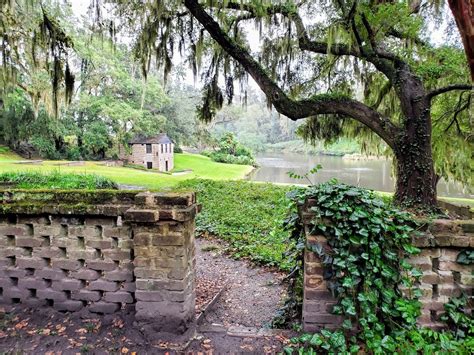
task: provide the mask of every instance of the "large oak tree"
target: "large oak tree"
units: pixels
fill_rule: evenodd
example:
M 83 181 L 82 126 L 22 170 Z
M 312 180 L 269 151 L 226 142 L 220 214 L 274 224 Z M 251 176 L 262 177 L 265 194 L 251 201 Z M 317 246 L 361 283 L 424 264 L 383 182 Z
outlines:
M 219 84 L 219 76 L 224 84 L 227 97 L 232 98 L 234 78 L 244 78 L 247 72 L 266 95 L 268 101 L 277 111 L 293 120 L 308 119 L 301 132 L 307 139 L 330 138 L 349 131 L 369 138 L 368 130 L 381 138 L 392 151 L 396 162 L 396 199 L 399 203 L 415 206 L 436 206 L 436 185 L 439 179 L 434 167 L 432 147 L 432 111 L 434 102 L 442 95 L 446 95 L 454 105 L 438 115 L 449 123 L 445 131 L 452 129 L 472 148 L 470 109 L 472 90 L 465 61 L 455 62 L 461 49 L 454 46 L 434 47 L 422 33 L 428 29 L 428 22 L 433 19 L 429 5 L 418 1 L 370 1 L 344 0 L 324 1 L 206 0 L 185 0 L 181 1 L 151 2 L 139 9 L 134 3 L 118 5 L 122 15 L 133 18 L 140 34 L 137 41 L 136 48 L 146 71 L 152 55 L 169 71 L 175 46 L 183 51 L 188 44 L 190 61 L 196 70 L 201 68 L 207 81 L 200 113 L 203 119 L 211 119 L 224 100 Z M 248 30 L 248 22 L 256 24 L 259 34 Z
M 391 150 L 396 162 L 396 202 L 412 206 L 434 207 L 436 203 L 436 185 L 440 175 L 447 176 L 454 171 L 457 178 L 468 184 L 472 181 L 472 88 L 461 46 L 452 43 L 434 46 L 429 35 L 423 35 L 434 21 L 432 5 L 440 1 L 342 0 L 284 0 L 280 1 L 258 0 L 197 0 L 103 1 L 94 0 L 91 10 L 97 29 L 107 29 L 114 38 L 117 28 L 128 28 L 134 39 L 135 50 L 145 74 L 153 66 L 162 66 L 167 77 L 178 50 L 188 60 L 196 74 L 201 73 L 205 82 L 203 102 L 199 107 L 199 115 L 204 120 L 211 120 L 226 98 L 232 100 L 235 80 L 240 81 L 244 93 L 248 74 L 252 77 L 277 111 L 293 120 L 307 119 L 300 132 L 307 140 L 324 139 L 329 140 L 344 134 L 359 138 L 370 147 L 381 147 L 380 140 Z M 464 152 L 460 159 L 453 156 L 460 151 Z M 433 154 L 437 156 L 435 169 Z M 437 140 L 434 145 L 433 134 Z

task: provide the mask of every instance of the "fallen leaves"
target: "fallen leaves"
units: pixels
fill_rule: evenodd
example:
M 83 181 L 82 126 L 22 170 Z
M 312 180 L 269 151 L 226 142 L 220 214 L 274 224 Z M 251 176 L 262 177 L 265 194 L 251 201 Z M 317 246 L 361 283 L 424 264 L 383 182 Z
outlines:
M 27 320 L 23 320 L 21 321 L 14 326 L 14 327 L 16 330 L 20 330 L 27 327 L 28 325 L 28 324 Z

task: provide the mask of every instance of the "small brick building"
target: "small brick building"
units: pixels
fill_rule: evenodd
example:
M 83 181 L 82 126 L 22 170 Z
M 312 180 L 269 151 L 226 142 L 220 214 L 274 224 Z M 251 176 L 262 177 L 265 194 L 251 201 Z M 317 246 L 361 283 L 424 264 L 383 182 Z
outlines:
M 165 133 L 161 133 L 153 137 L 137 136 L 129 142 L 130 153 L 126 151 L 122 146 L 120 149 L 120 159 L 121 159 L 131 164 L 141 165 L 148 169 L 157 169 L 160 171 L 171 171 L 174 167 L 174 145 L 170 138 Z

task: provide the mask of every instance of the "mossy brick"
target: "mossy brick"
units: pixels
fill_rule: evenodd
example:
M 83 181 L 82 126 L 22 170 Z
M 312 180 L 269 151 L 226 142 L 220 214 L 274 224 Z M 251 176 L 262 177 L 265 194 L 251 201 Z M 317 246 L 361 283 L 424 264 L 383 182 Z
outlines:
M 15 256 L 19 256 L 18 255 L 21 251 L 23 253 L 19 255 L 22 255 L 26 256 L 27 254 L 25 250 L 23 249 L 18 249 L 14 247 L 9 247 L 5 248 L 0 248 L 0 257 L 3 258 Z
M 180 291 L 185 290 L 188 286 L 191 281 L 191 277 L 184 280 L 166 280 L 144 279 L 136 279 L 136 286 L 137 290 L 145 290 L 154 291 L 159 290 Z
M 344 320 L 342 316 L 328 314 L 324 312 L 325 313 L 307 313 L 303 315 L 303 322 L 306 323 L 306 322 L 310 323 L 329 324 L 338 324 L 342 322 Z
M 30 297 L 22 301 L 22 303 L 26 306 L 30 308 L 40 308 L 47 307 L 48 304 L 47 301 L 43 299 L 33 298 Z
M 77 300 L 68 300 L 60 302 L 55 302 L 53 307 L 58 311 L 67 312 L 76 312 L 82 309 L 83 308 L 83 304 L 81 301 Z
M 112 314 L 118 311 L 121 307 L 122 306 L 118 303 L 113 303 L 98 301 L 100 302 L 95 302 L 93 303 L 88 307 L 89 311 L 95 313 Z
M 134 281 L 132 282 L 122 282 L 120 288 L 123 291 L 132 292 L 132 293 L 136 291 L 136 285 Z
M 51 246 L 57 247 L 60 248 L 64 248 L 73 247 L 77 246 L 77 239 L 73 240 L 68 238 L 69 237 L 55 236 L 51 236 Z
M 169 271 L 168 275 L 167 275 L 169 279 L 174 280 L 182 280 L 189 276 L 191 272 L 189 269 L 180 269 L 174 268 Z
M 83 265 L 82 261 L 70 259 L 52 259 L 51 263 L 54 268 L 67 270 L 72 271 L 76 271 L 80 269 Z
M 305 274 L 308 275 L 323 275 L 324 271 L 324 268 L 322 264 L 321 263 L 313 262 L 312 263 L 308 262 L 304 265 Z
M 439 270 L 446 271 L 454 271 L 468 273 L 472 272 L 472 266 L 460 264 L 454 261 L 440 261 L 439 264 Z
M 52 284 L 51 288 L 54 290 L 59 291 L 76 291 L 81 289 L 84 287 L 84 283 L 80 280 L 72 279 L 65 279 L 61 280 L 53 281 Z
M 58 247 L 41 247 L 37 248 L 34 248 L 32 254 L 33 257 L 44 258 L 58 258 L 63 256 L 65 252 L 61 251 Z
M 61 269 L 47 268 L 42 268 L 44 269 L 36 270 L 34 275 L 36 278 L 40 278 L 45 279 L 57 281 L 57 280 L 61 280 L 67 277 L 68 273 L 65 271 Z
M 104 296 L 104 301 L 108 302 L 117 303 L 132 303 L 135 301 L 134 300 L 131 293 L 129 292 L 122 291 L 119 291 L 115 292 L 106 292 Z
M 326 309 L 324 307 L 324 302 L 322 302 L 315 300 L 311 300 L 313 301 L 308 301 L 304 302 L 303 307 L 303 314 L 314 313 L 318 313 Z
M 474 220 L 470 219 L 472 220 L 464 220 L 456 222 L 458 223 L 458 224 L 465 233 L 474 233 Z
M 25 292 L 26 291 L 15 286 L 11 286 L 13 287 L 4 288 L 3 293 L 3 297 L 8 298 L 18 298 L 23 300 L 27 297 L 29 293 Z
M 459 225 L 454 221 L 446 219 L 437 219 L 439 220 L 434 220 L 430 226 L 429 225 L 429 230 L 432 234 L 436 236 L 441 235 L 450 235 L 455 234 L 461 231 L 461 229 Z
M 131 260 L 132 254 L 130 249 L 125 249 L 121 250 L 117 249 L 105 249 L 107 250 L 102 250 L 103 255 L 105 259 L 107 259 L 117 261 L 122 261 Z
M 0 270 L 4 273 L 5 276 L 10 277 L 14 277 L 21 278 L 25 277 L 27 272 L 26 271 L 25 269 L 19 268 L 15 266 L 11 266 L 13 267 L 8 267 Z
M 442 250 L 441 255 L 439 259 L 439 261 L 455 261 L 457 257 L 461 250 L 459 249 L 445 248 L 443 249 Z
M 107 226 L 103 226 L 103 231 L 102 229 L 103 237 L 105 238 L 109 238 L 113 237 L 123 239 L 130 239 L 131 237 L 131 230 L 130 226 L 119 226 L 121 227 L 115 226 L 111 226 L 105 225 Z
M 424 234 L 420 236 L 412 236 L 412 244 L 417 247 L 424 248 L 424 247 L 428 247 L 433 244 L 434 244 L 434 238 L 430 235 Z
M 173 302 L 186 302 L 191 299 L 195 299 L 195 293 L 193 292 L 191 287 L 188 287 L 186 290 L 182 291 L 166 291 L 164 294 L 164 299 Z
M 45 281 L 45 280 L 32 277 L 28 277 L 28 278 L 19 279 L 18 282 L 18 288 L 23 289 L 45 289 L 49 287 L 49 282 Z
M 304 291 L 304 299 L 307 300 L 316 300 L 331 301 L 335 299 L 332 295 L 328 290 L 320 289 L 309 289 L 305 288 Z
M 61 291 L 57 291 L 50 288 L 46 289 L 37 291 L 37 297 L 40 299 L 48 299 L 56 301 L 65 301 L 67 300 L 67 296 L 65 292 Z
M 94 270 L 103 271 L 111 271 L 117 268 L 117 264 L 113 261 L 107 260 L 89 260 L 86 262 L 87 268 Z
M 133 242 L 136 247 L 144 246 L 148 246 L 151 245 L 151 241 L 153 237 L 153 234 L 148 232 L 139 232 L 134 235 L 134 237 Z
M 177 257 L 173 258 L 165 257 L 161 257 L 159 258 L 154 258 L 152 259 L 153 263 L 153 267 L 157 269 L 161 268 L 165 268 L 178 269 L 178 270 L 187 268 L 189 261 L 187 258 L 183 257 Z
M 75 279 L 82 280 L 93 281 L 99 279 L 101 276 L 101 272 L 94 270 L 86 268 L 83 268 L 76 271 L 72 272 L 71 271 L 70 277 Z
M 166 299 L 164 295 L 167 291 L 161 290 L 156 291 L 142 290 L 139 290 L 135 291 L 135 297 L 137 301 L 150 302 L 160 302 Z
M 158 206 L 190 206 L 196 202 L 195 196 L 193 193 L 189 194 L 175 194 L 173 193 L 161 194 L 153 194 L 154 204 Z
M 124 217 L 124 221 L 130 222 L 145 223 L 154 223 L 158 221 L 160 216 L 158 210 L 146 209 L 132 209 L 134 208 L 127 210 Z
M 427 249 L 422 249 L 419 254 L 416 255 L 416 257 L 420 257 L 439 258 L 441 255 L 441 248 L 425 248 Z
M 19 236 L 28 236 L 30 231 L 30 229 L 25 225 L 0 225 L 0 236 L 12 235 Z
M 167 275 L 170 271 L 170 269 L 154 269 L 138 267 L 134 269 L 134 274 L 137 279 L 168 279 Z
M 134 277 L 133 272 L 128 270 L 123 270 L 117 269 L 112 271 L 106 272 L 104 274 L 104 279 L 109 281 L 113 281 L 128 282 L 133 281 Z
M 466 236 L 453 236 L 451 241 L 451 245 L 455 247 L 460 247 L 462 248 L 469 247 L 472 237 Z
M 448 247 L 452 245 L 452 241 L 454 237 L 451 235 L 439 235 L 435 236 L 435 244 L 438 246 L 444 247 Z
M 125 239 L 119 239 L 118 242 L 118 248 L 121 249 L 133 249 L 134 247 L 134 241 L 131 239 L 123 240 Z
M 185 238 L 183 234 L 182 233 L 178 233 L 175 235 L 161 235 L 163 236 L 157 235 L 153 236 L 152 241 L 152 245 L 155 246 L 181 246 L 185 245 Z
M 149 206 L 156 206 L 155 200 L 153 195 L 149 192 L 141 192 L 136 195 L 134 201 L 136 205 Z
M 9 277 L 3 277 L 1 278 L 0 279 L 0 287 L 6 289 L 4 288 L 9 288 L 15 285 L 14 281 Z
M 435 272 L 439 275 L 440 279 L 440 283 L 453 283 L 454 281 L 454 275 L 452 271 L 438 270 Z
M 438 285 L 438 292 L 440 296 L 457 297 L 461 295 L 461 288 L 451 284 L 452 285 Z
M 73 259 L 92 260 L 99 259 L 100 257 L 100 253 L 98 250 L 94 249 L 80 249 L 76 247 L 77 248 L 68 248 L 67 252 L 68 258 Z
M 96 239 L 101 237 L 101 233 L 99 229 L 95 226 L 89 226 L 81 225 L 79 226 L 70 226 L 68 229 L 68 234 L 69 238 L 74 238 L 80 236 L 90 238 L 96 238 Z
M 304 278 L 304 283 L 305 287 L 313 289 L 319 289 L 323 288 L 326 289 L 327 287 L 326 283 L 323 279 L 322 275 L 318 276 L 319 275 L 305 275 Z
M 163 318 L 168 318 L 168 316 L 179 319 L 184 319 L 188 318 L 186 311 L 191 307 L 191 300 L 189 303 L 183 302 L 172 302 L 168 301 L 154 302 L 149 302 L 137 301 L 136 304 L 136 316 L 135 316 L 137 320 L 149 319 L 153 319 L 157 321 L 163 320 Z
M 117 291 L 120 287 L 119 283 L 100 279 L 90 282 L 88 286 L 87 285 L 88 290 L 93 290 L 104 291 L 113 292 Z
M 114 225 L 115 223 L 115 218 L 105 217 L 86 217 L 84 221 L 84 224 L 87 226 L 95 226 L 110 225 Z
M 71 294 L 71 298 L 75 300 L 80 300 L 90 302 L 95 302 L 99 301 L 102 297 L 102 293 L 99 291 L 94 291 L 82 289 L 83 290 L 73 291 Z
M 36 237 L 45 236 L 56 235 L 60 235 L 61 233 L 61 226 L 59 225 L 35 225 L 34 230 L 34 234 Z
M 110 240 L 86 240 L 85 243 L 86 246 L 91 248 L 102 249 L 108 249 L 112 248 L 112 241 Z
M 22 257 L 16 259 L 16 265 L 20 268 L 28 268 L 39 269 L 50 266 L 49 265 L 49 263 L 46 259 L 42 258 L 33 258 L 35 257 L 29 258 Z
M 40 239 L 41 238 L 28 236 L 29 237 L 21 237 L 17 236 L 15 239 L 15 246 L 18 247 L 38 247 L 42 246 L 43 241 Z
M 460 276 L 460 282 L 462 285 L 474 287 L 474 276 L 471 272 L 471 274 L 462 273 Z
M 432 272 L 424 272 L 422 277 L 421 278 L 421 282 L 425 284 L 431 284 L 431 285 L 440 283 L 441 281 L 440 275 L 438 273 Z

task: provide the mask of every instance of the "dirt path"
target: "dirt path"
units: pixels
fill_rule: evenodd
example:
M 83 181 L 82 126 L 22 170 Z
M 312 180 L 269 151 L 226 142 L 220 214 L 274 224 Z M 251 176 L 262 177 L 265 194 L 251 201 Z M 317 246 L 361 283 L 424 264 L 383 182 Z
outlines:
M 258 328 L 267 328 L 281 306 L 282 299 L 285 293 L 285 288 L 281 281 L 284 275 L 264 268 L 251 266 L 248 262 L 231 259 L 224 254 L 225 245 L 217 240 L 209 240 L 197 238 L 196 243 L 196 280 L 205 279 L 217 280 L 225 287 L 220 297 L 203 318 L 202 324 L 218 324 L 227 328 L 239 326 Z

